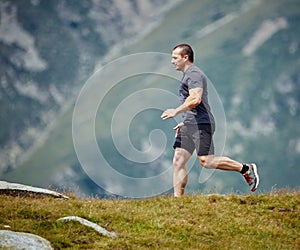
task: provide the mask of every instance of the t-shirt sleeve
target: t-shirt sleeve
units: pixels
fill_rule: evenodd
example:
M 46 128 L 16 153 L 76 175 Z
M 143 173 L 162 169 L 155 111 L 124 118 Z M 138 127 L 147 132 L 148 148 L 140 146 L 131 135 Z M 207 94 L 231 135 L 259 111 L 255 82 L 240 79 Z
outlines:
M 188 89 L 199 88 L 203 88 L 204 86 L 205 76 L 203 74 L 199 74 L 199 72 L 194 71 L 196 72 L 191 72 L 187 82 L 188 84 Z

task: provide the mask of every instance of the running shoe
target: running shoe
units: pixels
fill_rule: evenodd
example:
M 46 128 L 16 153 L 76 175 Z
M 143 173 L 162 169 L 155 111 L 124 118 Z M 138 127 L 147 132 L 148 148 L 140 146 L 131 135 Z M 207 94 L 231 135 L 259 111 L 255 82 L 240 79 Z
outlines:
M 250 163 L 252 164 L 246 164 L 249 166 L 249 170 L 245 173 L 243 175 L 246 181 L 249 185 L 250 186 L 252 185 L 251 191 L 253 192 L 256 191 L 257 188 L 259 184 L 259 179 L 257 167 L 255 163 Z

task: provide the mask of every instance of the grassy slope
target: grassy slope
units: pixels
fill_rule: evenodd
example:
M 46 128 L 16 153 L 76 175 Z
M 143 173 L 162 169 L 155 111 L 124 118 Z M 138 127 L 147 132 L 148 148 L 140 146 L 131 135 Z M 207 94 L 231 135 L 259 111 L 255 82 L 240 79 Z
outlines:
M 269 48 L 276 46 L 276 36 L 251 57 L 246 58 L 241 55 L 242 48 L 263 20 L 289 15 L 292 20 L 296 20 L 299 12 L 299 4 L 295 1 L 262 1 L 260 5 L 209 35 L 201 39 L 197 38 L 196 32 L 212 22 L 214 15 L 219 12 L 225 15 L 238 10 L 241 2 L 237 0 L 225 3 L 218 1 L 186 1 L 169 13 L 159 27 L 141 41 L 128 50 L 124 51 L 124 54 L 136 52 L 151 51 L 159 51 L 169 53 L 171 48 L 179 42 L 188 42 L 194 45 L 198 62 L 214 83 L 222 99 L 226 113 L 230 116 L 230 103 L 233 94 L 239 93 L 246 99 L 248 94 L 254 94 L 257 98 L 249 100 L 239 107 L 239 115 L 243 115 L 243 120 L 246 124 L 255 115 L 260 112 L 262 106 L 267 106 L 268 102 L 256 95 L 258 84 L 265 89 L 275 89 L 272 85 L 280 74 L 290 71 L 297 72 L 294 59 L 286 51 L 286 46 L 282 47 L 281 53 L 274 55 Z M 21 181 L 34 185 L 48 186 L 49 177 L 63 171 L 65 167 L 77 164 L 76 156 L 73 148 L 71 136 L 71 123 L 72 109 L 58 122 L 48 141 L 26 162 L 16 170 L 3 177 L 7 180 Z M 244 155 L 240 154 L 237 159 L 241 161 L 253 160 L 249 157 L 255 155 L 256 161 L 267 167 L 261 171 L 263 177 L 273 173 L 276 177 L 275 184 L 273 178 L 263 181 L 261 188 L 268 190 L 279 181 L 292 180 L 294 171 L 285 171 L 286 179 L 282 178 L 280 171 L 274 172 L 269 168 L 275 165 L 287 165 L 285 161 L 294 157 L 281 157 L 282 162 L 272 157 L 280 152 L 289 153 L 286 145 L 277 142 L 290 140 L 289 133 L 297 134 L 297 129 L 291 122 L 287 130 L 269 137 L 264 137 L 257 143 L 255 138 L 246 138 L 249 144 Z M 228 180 L 227 192 L 233 189 L 241 190 L 245 187 Z M 278 117 L 287 116 L 284 120 L 293 121 L 292 117 L 286 115 L 287 112 L 283 110 Z M 231 141 L 232 145 L 237 142 L 244 141 L 245 138 L 236 137 L 236 141 Z M 223 172 L 216 175 L 221 179 L 228 176 Z M 283 36 L 290 37 L 292 33 L 285 34 L 283 30 Z M 32 172 L 40 174 L 37 176 L 32 174 Z M 295 34 L 293 39 L 297 39 L 296 31 Z M 274 70 L 279 72 L 273 75 Z M 280 63 L 282 58 L 284 64 Z M 276 57 L 279 61 L 273 60 Z M 295 166 L 291 161 L 290 165 Z M 268 145 L 273 145 L 272 149 Z
M 0 195 L 0 228 L 4 229 L 4 225 L 9 225 L 11 230 L 37 234 L 49 240 L 55 249 L 191 249 L 300 249 L 300 194 L 281 190 L 272 194 L 250 195 L 244 196 L 234 195 L 186 196 L 182 198 L 160 197 L 142 200 L 100 200 L 95 198 L 86 200 L 74 198 L 66 200 L 51 198 L 13 197 Z M 118 236 L 115 240 L 98 234 L 94 231 L 74 222 L 63 223 L 55 221 L 61 217 L 72 215 L 80 216 L 100 225 L 110 231 L 116 232 Z

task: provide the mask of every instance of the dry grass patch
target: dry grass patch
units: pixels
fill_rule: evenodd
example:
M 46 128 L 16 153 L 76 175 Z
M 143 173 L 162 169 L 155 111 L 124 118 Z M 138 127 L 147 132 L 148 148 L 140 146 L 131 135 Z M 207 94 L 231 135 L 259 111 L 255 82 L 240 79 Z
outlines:
M 270 194 L 246 195 L 188 195 L 180 199 L 171 197 L 159 197 L 140 200 L 121 200 L 79 199 L 72 196 L 69 200 L 50 198 L 16 197 L 1 195 L 0 210 L 0 229 L 10 226 L 10 230 L 26 232 L 37 234 L 49 240 L 55 249 L 238 249 L 300 249 L 300 193 L 287 191 Z M 98 224 L 106 229 L 117 233 L 118 238 L 114 239 L 100 235 L 92 229 L 86 227 L 76 222 L 56 222 L 59 218 L 72 215 L 79 216 Z

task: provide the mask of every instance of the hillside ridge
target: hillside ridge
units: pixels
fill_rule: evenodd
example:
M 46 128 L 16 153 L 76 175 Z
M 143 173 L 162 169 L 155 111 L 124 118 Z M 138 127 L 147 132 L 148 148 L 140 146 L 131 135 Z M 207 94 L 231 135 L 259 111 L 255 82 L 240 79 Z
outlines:
M 71 199 L 67 200 L 51 198 L 13 197 L 1 195 L 0 219 L 0 228 L 9 228 L 7 230 L 36 234 L 48 240 L 54 249 L 62 248 L 67 249 L 80 249 L 84 248 L 93 249 L 189 249 L 231 249 L 235 248 L 244 249 L 266 249 L 270 248 L 283 249 L 296 249 L 300 247 L 299 230 L 300 196 L 299 192 L 288 190 L 274 190 L 272 194 L 240 195 L 232 194 L 224 195 L 212 194 L 206 195 L 200 194 L 190 195 L 180 198 L 161 196 L 149 199 L 137 200 L 116 199 L 102 200 L 97 198 L 79 199 L 66 192 Z M 112 238 L 99 235 L 95 230 L 89 229 L 77 222 L 64 223 L 56 220 L 66 216 L 79 216 L 96 224 L 104 226 L 108 231 L 116 232 L 118 237 Z

